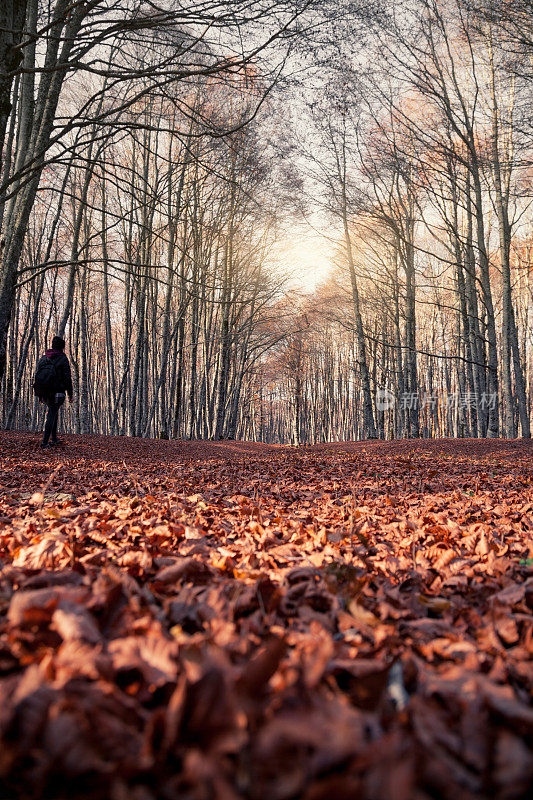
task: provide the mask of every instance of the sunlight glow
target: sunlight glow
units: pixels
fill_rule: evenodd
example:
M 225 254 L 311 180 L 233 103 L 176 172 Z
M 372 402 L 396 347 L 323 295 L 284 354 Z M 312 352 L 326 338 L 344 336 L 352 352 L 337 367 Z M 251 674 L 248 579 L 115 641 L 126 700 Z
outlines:
M 311 292 L 315 290 L 317 286 L 325 281 L 333 266 L 333 249 L 330 243 L 324 237 L 310 229 L 297 231 L 295 237 L 285 239 L 279 242 L 280 250 L 279 259 L 290 275 L 292 285 L 302 291 Z

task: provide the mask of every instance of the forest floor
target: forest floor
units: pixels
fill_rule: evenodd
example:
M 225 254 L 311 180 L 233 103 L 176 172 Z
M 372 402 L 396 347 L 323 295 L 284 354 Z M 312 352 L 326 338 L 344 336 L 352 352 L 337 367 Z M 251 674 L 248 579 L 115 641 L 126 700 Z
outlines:
M 527 797 L 533 783 L 533 614 L 533 444 L 514 441 L 453 441 L 343 444 L 296 448 L 233 442 L 170 442 L 69 435 L 62 449 L 41 452 L 35 435 L 0 432 L 0 798 L 82 798 L 104 800 L 411 800 Z

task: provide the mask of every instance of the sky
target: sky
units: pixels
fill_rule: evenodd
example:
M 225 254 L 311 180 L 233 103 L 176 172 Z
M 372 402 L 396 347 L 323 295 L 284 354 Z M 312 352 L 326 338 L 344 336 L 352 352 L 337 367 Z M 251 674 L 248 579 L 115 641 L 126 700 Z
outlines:
M 333 265 L 333 252 L 330 243 L 322 236 L 310 228 L 306 229 L 302 226 L 291 238 L 280 242 L 280 258 L 284 262 L 291 277 L 291 284 L 305 292 L 311 292 L 326 279 Z

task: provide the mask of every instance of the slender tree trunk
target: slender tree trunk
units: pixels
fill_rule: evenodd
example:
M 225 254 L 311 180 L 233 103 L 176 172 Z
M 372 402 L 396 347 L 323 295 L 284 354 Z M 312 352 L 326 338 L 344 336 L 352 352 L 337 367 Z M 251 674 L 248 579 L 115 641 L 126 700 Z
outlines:
M 32 162 L 32 174 L 23 187 L 18 190 L 9 220 L 4 220 L 4 229 L 8 233 L 1 263 L 0 284 L 0 382 L 5 373 L 7 337 L 15 291 L 18 267 L 30 216 L 38 189 L 41 171 L 44 165 L 44 155 L 49 145 L 54 123 L 58 101 L 72 46 L 89 7 L 81 3 L 67 15 L 70 0 L 57 0 L 54 10 L 49 32 L 47 49 L 40 81 L 26 163 Z
M 23 56 L 18 47 L 22 40 L 26 17 L 26 0 L 3 0 L 0 4 L 0 160 L 3 151 L 8 121 L 12 110 L 11 97 L 11 91 L 13 79 L 13 74 L 22 60 Z

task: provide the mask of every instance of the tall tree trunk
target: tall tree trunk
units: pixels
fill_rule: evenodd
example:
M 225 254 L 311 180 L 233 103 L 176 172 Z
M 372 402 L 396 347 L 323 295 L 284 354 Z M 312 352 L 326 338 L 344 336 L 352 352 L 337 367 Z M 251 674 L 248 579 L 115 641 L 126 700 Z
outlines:
M 7 337 L 15 291 L 18 267 L 30 216 L 38 189 L 45 153 L 49 145 L 55 119 L 57 106 L 72 47 L 89 6 L 81 3 L 67 15 L 70 0 L 57 0 L 52 17 L 35 110 L 26 163 L 32 174 L 18 190 L 10 217 L 3 222 L 6 235 L 6 243 L 1 263 L 0 284 L 0 382 L 5 373 Z
M 349 226 L 348 211 L 346 163 L 346 145 L 345 136 L 343 135 L 340 152 L 337 156 L 337 167 L 341 190 L 341 211 L 343 226 L 345 247 L 352 291 L 352 297 L 358 353 L 358 361 L 363 397 L 363 428 L 365 438 L 373 439 L 377 438 L 374 416 L 367 357 L 365 336 L 361 313 L 358 283 L 354 261 L 352 244 Z
M 23 54 L 19 48 L 23 35 L 26 18 L 26 0 L 3 0 L 0 4 L 0 160 L 3 151 L 8 121 L 12 109 L 11 92 L 14 72 L 20 64 L 23 58 Z
M 471 150 L 470 167 L 474 192 L 474 201 L 477 241 L 476 240 L 478 254 L 484 307 L 486 315 L 488 362 L 488 378 L 487 382 L 488 402 L 488 422 L 487 437 L 492 438 L 497 438 L 499 434 L 499 397 L 498 356 L 495 317 L 491 286 L 490 265 L 486 246 L 483 201 L 483 194 L 477 153 L 475 149 L 475 143 L 472 142 Z
M 511 257 L 512 225 L 509 218 L 509 192 L 512 157 L 512 151 L 507 154 L 507 166 L 504 173 L 500 159 L 499 106 L 496 88 L 496 80 L 492 46 L 490 52 L 492 107 L 492 167 L 495 191 L 495 204 L 498 221 L 502 275 L 502 370 L 505 405 L 504 414 L 506 436 L 512 437 L 516 436 L 511 379 L 511 362 L 513 365 L 522 436 L 527 439 L 531 436 L 524 377 L 520 357 L 517 329 L 512 298 L 511 273 Z

